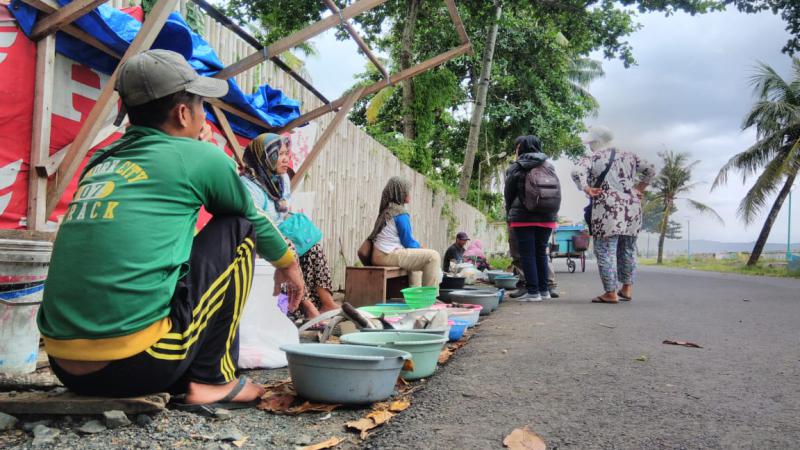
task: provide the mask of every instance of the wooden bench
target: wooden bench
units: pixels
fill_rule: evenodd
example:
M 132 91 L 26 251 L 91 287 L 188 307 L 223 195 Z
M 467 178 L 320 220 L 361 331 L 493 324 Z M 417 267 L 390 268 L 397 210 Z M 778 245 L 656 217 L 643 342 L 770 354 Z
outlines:
M 370 266 L 362 267 L 348 266 L 346 270 L 345 289 L 345 300 L 357 307 L 371 305 L 378 303 L 385 303 L 388 298 L 402 297 L 400 290 L 409 286 L 408 279 L 409 272 L 399 267 Z

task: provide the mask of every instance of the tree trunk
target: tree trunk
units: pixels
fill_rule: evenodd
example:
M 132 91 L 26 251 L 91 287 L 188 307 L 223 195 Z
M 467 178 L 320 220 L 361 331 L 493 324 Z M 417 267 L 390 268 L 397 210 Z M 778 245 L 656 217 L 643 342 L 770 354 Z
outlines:
M 472 114 L 463 170 L 461 175 L 459 192 L 461 199 L 466 199 L 469 189 L 469 185 L 473 169 L 475 156 L 477 150 L 480 133 L 481 124 L 483 117 L 491 72 L 492 63 L 500 19 L 502 14 L 502 5 L 500 0 L 494 0 L 495 16 L 484 51 L 482 59 L 482 65 L 480 78 L 476 93 L 475 104 Z
M 662 220 L 660 225 L 658 247 L 657 264 L 663 264 L 663 249 L 667 230 L 669 221 L 669 214 L 672 203 L 668 199 L 665 203 L 665 207 L 662 216 Z
M 776 198 L 766 219 L 747 263 L 747 266 L 754 266 L 758 261 L 768 238 L 775 220 L 783 204 L 791 189 L 797 174 L 796 172 L 788 176 L 783 187 Z
M 402 35 L 400 59 L 401 71 L 411 67 L 413 62 L 413 38 L 421 0 L 407 0 L 408 12 Z M 402 99 L 403 119 L 402 121 L 404 137 L 411 140 L 415 139 L 416 135 L 412 105 L 414 98 L 413 88 L 411 79 L 407 79 L 402 82 Z

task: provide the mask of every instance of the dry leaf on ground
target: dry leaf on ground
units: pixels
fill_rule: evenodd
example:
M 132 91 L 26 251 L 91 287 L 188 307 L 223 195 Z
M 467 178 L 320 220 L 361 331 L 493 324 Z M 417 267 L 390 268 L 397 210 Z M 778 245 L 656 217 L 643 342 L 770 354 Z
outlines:
M 287 382 L 280 382 L 266 387 L 267 391 L 256 408 L 278 414 L 285 414 L 294 415 L 309 412 L 330 412 L 341 405 L 333 404 L 314 403 L 306 401 L 298 405 L 294 405 L 298 400 L 296 393 L 291 385 Z
M 248 437 L 243 437 L 242 439 L 233 441 L 232 443 L 235 447 L 240 448 L 243 446 L 248 439 Z
M 386 410 L 376 410 L 371 412 L 361 419 L 354 421 L 350 421 L 346 423 L 346 426 L 360 431 L 360 436 L 363 441 L 368 435 L 368 431 L 377 427 L 390 420 L 395 414 Z
M 411 406 L 411 402 L 408 398 L 404 398 L 399 400 L 393 401 L 389 406 L 389 411 L 397 413 L 403 411 Z
M 298 450 L 321 450 L 333 448 L 345 440 L 337 437 L 333 437 L 331 438 L 319 443 L 303 447 Z
M 665 340 L 661 343 L 666 344 L 683 346 L 693 348 L 703 348 L 703 347 L 695 343 L 687 341 L 681 341 Z
M 295 396 L 288 394 L 278 394 L 263 398 L 257 407 L 260 409 L 272 412 L 287 412 L 296 398 Z
M 447 362 L 453 354 L 453 351 L 448 348 L 444 348 L 440 354 L 438 360 L 438 364 L 443 364 Z
M 286 379 L 282 380 L 265 383 L 263 384 L 264 388 L 268 391 L 273 391 L 280 390 L 284 391 L 289 389 L 293 390 L 291 379 Z
M 542 438 L 525 426 L 526 427 L 514 429 L 503 441 L 504 446 L 512 450 L 546 450 L 546 445 Z
M 308 412 L 325 412 L 329 413 L 337 408 L 342 405 L 338 404 L 314 403 L 306 401 L 304 403 L 298 406 L 293 407 L 289 409 L 289 413 L 294 414 L 298 414 Z
M 414 360 L 409 359 L 407 360 L 405 360 L 402 369 L 402 371 L 413 371 L 415 367 L 413 361 Z

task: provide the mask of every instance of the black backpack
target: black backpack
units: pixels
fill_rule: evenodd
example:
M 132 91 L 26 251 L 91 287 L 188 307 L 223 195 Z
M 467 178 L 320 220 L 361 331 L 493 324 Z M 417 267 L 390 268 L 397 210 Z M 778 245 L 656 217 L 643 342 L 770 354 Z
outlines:
M 560 210 L 561 198 L 560 182 L 555 172 L 555 168 L 550 163 L 545 163 L 541 165 L 533 168 L 525 176 L 524 182 L 523 199 L 522 203 L 528 211 L 540 213 L 556 213 Z

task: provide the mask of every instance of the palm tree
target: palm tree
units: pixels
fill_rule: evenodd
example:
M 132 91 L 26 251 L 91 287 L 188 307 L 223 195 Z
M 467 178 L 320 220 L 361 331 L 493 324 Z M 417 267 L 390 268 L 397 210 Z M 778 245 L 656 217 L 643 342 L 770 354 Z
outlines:
M 689 154 L 684 152 L 678 153 L 671 151 L 658 153 L 665 164 L 653 182 L 654 193 L 653 200 L 659 202 L 663 205 L 663 213 L 659 233 L 657 265 L 663 262 L 663 248 L 665 237 L 667 233 L 671 214 L 677 210 L 676 200 L 685 200 L 689 206 L 699 212 L 710 214 L 723 224 L 722 218 L 710 207 L 702 203 L 683 197 L 700 184 L 691 182 L 693 168 L 697 165 L 699 161 L 688 163 Z
M 755 128 L 757 135 L 757 142 L 744 151 L 733 156 L 721 169 L 714 182 L 712 189 L 726 183 L 729 171 L 734 168 L 742 173 L 743 181 L 762 170 L 754 185 L 740 203 L 738 213 L 746 225 L 752 223 L 762 211 L 773 194 L 779 191 L 766 218 L 747 264 L 749 266 L 755 265 L 760 257 L 775 220 L 794 182 L 800 167 L 800 59 L 793 58 L 792 65 L 793 79 L 789 81 L 785 80 L 770 66 L 760 63 L 750 80 L 758 99 L 743 121 L 742 129 Z
M 567 75 L 571 88 L 576 95 L 584 99 L 591 105 L 592 111 L 595 115 L 599 108 L 599 104 L 596 99 L 588 90 L 588 86 L 595 80 L 601 78 L 605 75 L 601 62 L 586 57 L 578 56 L 573 56 L 569 62 L 569 70 Z

